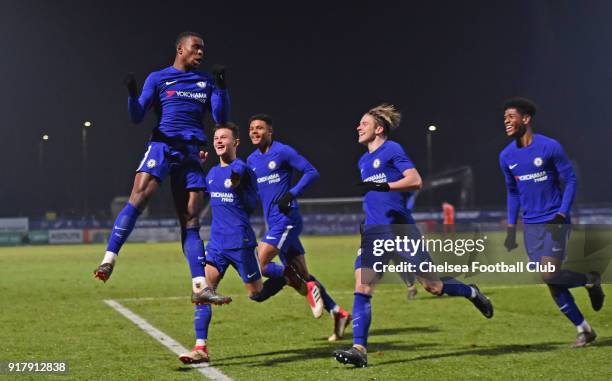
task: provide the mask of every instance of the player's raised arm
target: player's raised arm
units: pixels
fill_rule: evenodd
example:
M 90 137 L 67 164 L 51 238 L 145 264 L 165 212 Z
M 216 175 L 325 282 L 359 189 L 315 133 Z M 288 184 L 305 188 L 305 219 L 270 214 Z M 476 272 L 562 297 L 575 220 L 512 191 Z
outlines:
M 215 82 L 215 86 L 212 93 L 211 100 L 211 110 L 213 118 L 217 124 L 223 124 L 229 120 L 230 112 L 230 101 L 229 94 L 227 90 L 226 73 L 226 68 L 220 65 L 215 65 L 212 70 L 212 72 Z
M 564 185 L 562 201 L 558 213 L 564 217 L 568 216 L 574 199 L 577 188 L 577 180 L 571 162 L 564 151 L 560 144 L 556 143 L 552 153 L 552 158 L 559 175 L 559 178 Z
M 128 111 L 132 122 L 136 124 L 140 123 L 143 119 L 147 111 L 151 105 L 155 95 L 155 82 L 153 74 L 149 75 L 146 79 L 140 97 L 138 97 L 137 88 L 137 84 L 133 73 L 128 73 L 124 79 L 124 83 L 128 91 Z

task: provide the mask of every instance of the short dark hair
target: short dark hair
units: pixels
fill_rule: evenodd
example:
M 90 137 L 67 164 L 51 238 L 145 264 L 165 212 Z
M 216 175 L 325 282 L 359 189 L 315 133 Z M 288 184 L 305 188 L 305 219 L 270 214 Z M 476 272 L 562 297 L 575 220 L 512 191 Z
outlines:
M 222 129 L 229 129 L 232 133 L 234 139 L 238 139 L 239 137 L 239 126 L 234 123 L 230 122 L 226 122 L 224 123 L 215 125 L 214 129 L 213 130 L 213 135 L 217 130 Z
M 175 48 L 179 46 L 185 38 L 193 36 L 198 38 L 203 39 L 201 35 L 195 32 L 188 31 L 184 31 L 178 35 L 175 41 Z
M 520 97 L 511 98 L 506 100 L 504 104 L 504 111 L 511 108 L 515 109 L 520 113 L 524 115 L 528 115 L 532 117 L 535 116 L 537 108 L 534 102 L 526 98 Z
M 250 117 L 249 121 L 249 125 L 252 121 L 256 120 L 260 120 L 263 121 L 271 127 L 273 124 L 273 122 L 272 117 L 266 114 L 260 113 L 261 114 L 256 114 Z

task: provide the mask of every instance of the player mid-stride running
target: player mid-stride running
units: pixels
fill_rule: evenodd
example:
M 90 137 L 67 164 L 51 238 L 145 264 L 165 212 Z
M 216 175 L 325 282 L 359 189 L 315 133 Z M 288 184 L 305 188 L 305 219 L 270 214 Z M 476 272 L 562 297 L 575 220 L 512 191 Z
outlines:
M 499 154 L 500 166 L 505 178 L 507 193 L 508 222 L 507 235 L 504 245 L 509 251 L 517 247 L 516 238 L 516 226 L 519 210 L 523 210 L 522 216 L 524 224 L 524 242 L 530 262 L 537 262 L 549 268 L 554 265 L 555 271 L 542 273 L 542 279 L 547 285 L 551 295 L 560 310 L 572 323 L 578 331 L 576 339 L 572 346 L 576 348 L 584 346 L 595 340 L 597 336 L 594 330 L 584 318 L 569 289 L 577 287 L 586 287 L 594 310 L 598 311 L 603 307 L 604 295 L 599 274 L 595 272 L 584 274 L 561 268 L 566 256 L 570 230 L 570 211 L 576 190 L 577 181 L 571 163 L 559 142 L 543 135 L 532 133 L 531 123 L 536 111 L 535 104 L 524 98 L 514 98 L 506 101 L 504 109 L 504 123 L 506 135 L 514 140 Z M 564 183 L 563 191 L 559 186 Z
M 273 129 L 272 118 L 264 113 L 250 117 L 249 136 L 256 149 L 247 159 L 247 164 L 256 174 L 258 192 L 261 200 L 268 229 L 258 246 L 258 254 L 263 276 L 278 277 L 284 275 L 290 285 L 307 298 L 315 318 L 319 318 L 325 308 L 334 320 L 334 331 L 329 338 L 330 342 L 341 338 L 351 318 L 350 314 L 335 303 L 321 282 L 308 272 L 305 259 L 305 251 L 299 238 L 302 227 L 302 218 L 299 212 L 297 198 L 307 186 L 319 177 L 318 171 L 301 155 L 294 148 L 272 139 Z M 303 174 L 295 186 L 291 187 L 292 173 L 295 170 Z M 271 260 L 278 255 L 284 265 L 277 264 Z
M 373 241 L 394 236 L 394 225 L 405 225 L 412 239 L 419 239 L 421 235 L 409 210 L 406 206 L 406 200 L 410 192 L 420 189 L 422 180 L 412 162 L 398 143 L 388 139 L 388 134 L 399 125 L 401 114 L 391 105 L 383 104 L 373 108 L 363 115 L 357 128 L 358 142 L 366 147 L 367 151 L 361 158 L 358 164 L 362 181 L 359 186 L 365 194 L 363 206 L 366 215 L 361 238 L 361 246 L 354 264 L 355 278 L 355 288 L 353 308 L 353 346 L 348 349 L 337 350 L 332 354 L 338 362 L 363 367 L 367 366 L 367 344 L 370 325 L 372 318 L 371 301 L 376 283 L 382 275 L 373 271 Z M 434 273 L 416 273 L 416 277 L 426 290 L 435 295 L 462 296 L 469 300 L 487 318 L 493 317 L 493 307 L 489 299 L 474 285 L 467 285 L 451 277 L 441 279 Z M 421 263 L 432 261 L 426 250 L 411 254 L 399 253 L 378 258 L 383 261 L 408 262 L 419 268 Z

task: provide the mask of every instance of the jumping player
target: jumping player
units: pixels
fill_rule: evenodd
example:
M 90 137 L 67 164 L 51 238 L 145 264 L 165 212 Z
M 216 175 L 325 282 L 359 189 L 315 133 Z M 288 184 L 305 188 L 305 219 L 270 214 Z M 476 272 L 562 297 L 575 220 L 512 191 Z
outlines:
M 338 362 L 363 367 L 367 366 L 367 339 L 372 316 L 371 301 L 375 286 L 380 277 L 372 268 L 372 242 L 383 237 L 393 237 L 394 224 L 404 224 L 409 230 L 410 236 L 417 240 L 421 235 L 410 212 L 406 207 L 406 199 L 410 192 L 420 189 L 422 183 L 420 175 L 400 145 L 388 139 L 389 133 L 399 126 L 401 116 L 393 105 L 383 104 L 369 110 L 361 119 L 357 129 L 359 143 L 367 147 L 367 151 L 360 159 L 358 165 L 361 175 L 362 181 L 359 185 L 365 196 L 363 206 L 366 217 L 361 238 L 361 247 L 355 262 L 355 288 L 353 308 L 353 346 L 346 350 L 337 350 L 333 354 Z M 493 307 L 490 301 L 473 285 L 468 286 L 453 278 L 439 279 L 436 274 L 416 272 L 417 278 L 426 290 L 435 295 L 463 296 L 472 302 L 487 319 L 493 317 Z M 421 251 L 414 255 L 402 256 L 398 254 L 383 257 L 386 261 L 391 260 L 412 263 L 417 266 L 423 262 L 432 261 L 427 252 Z
M 244 283 L 250 298 L 255 301 L 262 302 L 282 289 L 286 283 L 284 277 L 271 278 L 262 283 L 256 251 L 256 238 L 248 218 L 257 204 L 257 199 L 255 174 L 242 160 L 236 157 L 236 150 L 240 142 L 238 126 L 229 122 L 215 127 L 213 145 L 216 153 L 219 157 L 219 164 L 212 168 L 206 177 L 207 192 L 210 196 L 210 202 L 212 213 L 212 221 L 210 239 L 206 247 L 206 265 L 205 270 L 207 282 L 212 289 L 217 288 L 227 269 L 231 265 L 236 269 Z M 209 304 L 195 305 L 194 323 L 196 336 L 196 342 L 192 351 L 178 356 L 183 363 L 195 363 L 208 362 L 209 358 L 207 345 L 208 329 L 213 311 Z
M 351 318 L 349 313 L 344 310 L 330 297 L 325 288 L 308 270 L 305 260 L 305 251 L 298 237 L 302 229 L 302 218 L 299 212 L 297 200 L 307 186 L 320 177 L 318 171 L 302 156 L 291 147 L 272 139 L 273 129 L 272 118 L 264 113 L 250 117 L 249 136 L 256 149 L 247 159 L 248 166 L 254 170 L 257 178 L 257 187 L 268 229 L 258 246 L 258 253 L 262 274 L 268 277 L 279 277 L 284 275 L 290 285 L 307 298 L 315 318 L 322 316 L 323 308 L 329 312 L 334 320 L 334 331 L 328 340 L 333 341 L 341 338 Z M 303 174 L 295 186 L 291 187 L 292 173 L 294 169 Z M 271 260 L 278 255 L 284 265 L 276 264 Z
M 94 272 L 96 278 L 106 282 L 111 275 L 119 252 L 135 225 L 137 219 L 162 181 L 170 175 L 175 208 L 180 222 L 183 251 L 188 261 L 192 276 L 192 302 L 220 304 L 231 302 L 230 298 L 217 295 L 213 289 L 206 286 L 204 271 L 204 245 L 200 238 L 198 217 L 204 201 L 205 176 L 200 161 L 206 154 L 203 150 L 206 140 L 203 129 L 202 120 L 207 110 L 211 109 L 214 120 L 219 123 L 228 120 L 230 103 L 226 85 L 224 68 L 215 69 L 214 78 L 208 74 L 195 71 L 203 59 L 204 49 L 202 37 L 195 32 L 183 32 L 177 37 L 175 45 L 176 53 L 173 65 L 150 74 L 146 79 L 140 97 L 133 74 L 127 74 L 125 82 L 128 92 L 128 109 L 132 122 L 140 124 L 149 108 L 154 107 L 159 120 L 153 132 L 144 156 L 137 169 L 131 194 L 128 202 L 117 217 L 109 239 L 107 249 L 101 264 Z
M 530 100 L 523 98 L 514 98 L 506 101 L 504 108 L 504 122 L 506 135 L 514 140 L 499 154 L 500 166 L 505 178 L 507 193 L 507 236 L 504 244 L 509 252 L 517 247 L 516 238 L 516 226 L 519 210 L 523 209 L 524 235 L 525 246 L 530 262 L 553 265 L 556 271 L 542 273 L 542 279 L 548 286 L 551 295 L 563 314 L 576 326 L 578 333 L 573 348 L 582 347 L 595 340 L 597 335 L 583 316 L 575 302 L 569 288 L 586 287 L 594 310 L 598 311 L 603 307 L 604 297 L 599 273 L 582 274 L 561 268 L 567 254 L 566 249 L 570 231 L 570 211 L 576 190 L 577 182 L 572 166 L 559 142 L 543 135 L 532 133 L 531 122 L 536 113 L 536 107 Z M 565 189 L 560 190 L 562 182 Z

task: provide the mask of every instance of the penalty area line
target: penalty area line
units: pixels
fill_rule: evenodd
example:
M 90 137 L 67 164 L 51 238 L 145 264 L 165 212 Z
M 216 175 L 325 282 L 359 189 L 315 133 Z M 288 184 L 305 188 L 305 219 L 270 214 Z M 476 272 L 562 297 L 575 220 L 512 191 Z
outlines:
M 111 300 L 104 300 L 105 303 L 129 320 L 135 324 L 142 330 L 168 349 L 177 355 L 188 352 L 190 351 L 172 338 L 152 325 L 144 319 L 127 308 L 115 300 L 109 299 Z M 191 366 L 208 378 L 217 381 L 233 381 L 232 379 L 217 369 L 206 363 L 202 364 L 192 364 Z

